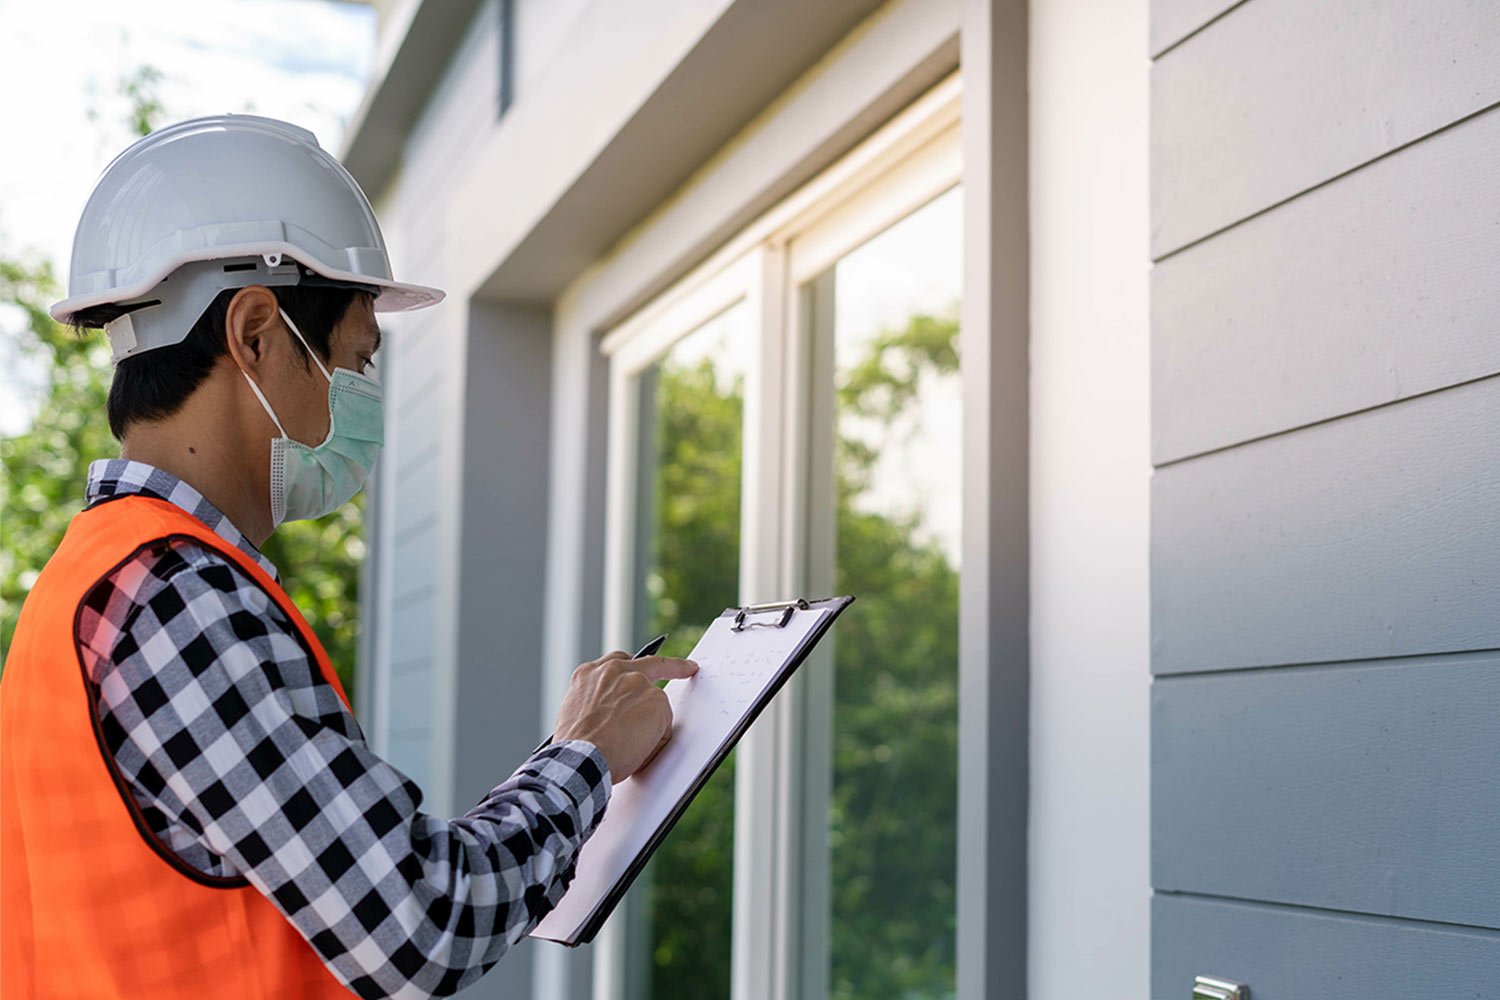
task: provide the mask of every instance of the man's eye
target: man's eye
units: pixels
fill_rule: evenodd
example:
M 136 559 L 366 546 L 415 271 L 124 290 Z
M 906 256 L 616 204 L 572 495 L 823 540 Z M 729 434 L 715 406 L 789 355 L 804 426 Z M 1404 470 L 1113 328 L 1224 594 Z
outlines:
M 376 366 L 372 357 L 366 357 L 361 359 L 362 366 L 360 370 L 362 374 L 367 374 L 374 370 Z

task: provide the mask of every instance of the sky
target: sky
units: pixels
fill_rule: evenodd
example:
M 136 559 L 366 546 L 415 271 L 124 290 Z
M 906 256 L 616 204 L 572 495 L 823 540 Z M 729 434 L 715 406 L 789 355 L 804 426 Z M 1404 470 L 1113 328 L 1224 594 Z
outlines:
M 165 109 L 162 123 L 208 114 L 249 111 L 288 120 L 314 131 L 322 146 L 338 152 L 347 124 L 360 103 L 375 55 L 375 11 L 365 4 L 315 0 L 0 0 L 0 93 L 6 95 L 0 123 L 0 255 L 35 254 L 50 260 L 65 286 L 74 225 L 100 171 L 134 138 L 125 124 L 130 105 L 120 83 L 148 64 L 163 74 L 156 91 Z M 0 434 L 15 434 L 29 423 L 38 373 L 16 360 L 17 315 L 0 310 Z

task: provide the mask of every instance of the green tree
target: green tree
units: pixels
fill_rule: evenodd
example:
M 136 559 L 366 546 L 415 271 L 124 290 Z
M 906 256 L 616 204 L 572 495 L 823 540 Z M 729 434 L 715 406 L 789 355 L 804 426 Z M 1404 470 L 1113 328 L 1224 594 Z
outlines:
M 658 516 L 649 540 L 645 633 L 669 632 L 666 655 L 688 656 L 708 623 L 737 601 L 740 534 L 743 379 L 736 377 L 725 384 L 711 359 L 691 365 L 664 363 L 656 373 L 655 474 L 648 503 Z M 646 880 L 652 923 L 652 997 L 695 1000 L 728 995 L 734 812 L 734 763 L 732 755 L 703 788 L 655 856 Z
M 110 377 L 109 351 L 101 335 L 78 337 L 49 317 L 46 308 L 61 292 L 49 263 L 33 255 L 0 255 L 0 310 L 19 319 L 15 348 L 22 358 L 45 369 L 47 376 L 36 417 L 25 432 L 0 440 L 0 474 L 4 508 L 0 513 L 0 668 L 24 600 L 41 569 L 59 543 L 70 519 L 82 508 L 88 462 L 119 453 L 104 412 Z M 289 523 L 279 528 L 263 551 L 279 568 L 286 588 L 323 642 L 351 699 L 358 630 L 358 581 L 364 547 L 361 538 L 362 496 L 319 521 Z M 126 125 L 137 135 L 150 134 L 164 113 L 156 88 L 161 76 L 154 68 L 144 66 L 122 82 L 120 91 L 131 103 Z
M 833 636 L 835 668 L 834 785 L 829 817 L 830 885 L 833 920 L 829 993 L 838 1000 L 950 997 L 955 992 L 958 601 L 958 573 L 939 544 L 923 536 L 920 517 L 871 513 L 862 502 L 878 456 L 875 449 L 841 422 L 836 448 L 836 590 L 860 596 Z M 954 317 L 917 314 L 902 329 L 880 333 L 836 386 L 840 413 L 890 423 L 916 400 L 923 378 L 937 375 L 956 389 L 958 324 Z
M 876 448 L 841 424 L 836 453 L 837 590 L 860 595 L 834 632 L 836 739 L 829 825 L 833 927 L 829 989 L 836 998 L 942 998 L 954 994 L 957 659 L 957 571 L 939 546 L 922 537 L 917 518 L 871 513 L 860 505 L 878 457 Z M 670 654 L 687 655 L 704 624 L 737 599 L 743 383 L 722 381 L 710 361 L 677 366 L 668 361 L 658 369 L 654 475 L 649 502 L 656 515 L 649 546 L 646 631 L 673 630 Z M 651 996 L 657 1000 L 695 1000 L 728 994 L 733 832 L 733 771 L 727 764 L 702 791 L 656 855 L 650 882 L 653 941 Z M 915 315 L 904 327 L 879 334 L 836 385 L 841 413 L 888 423 L 913 403 L 924 376 L 957 376 L 957 321 L 951 316 Z

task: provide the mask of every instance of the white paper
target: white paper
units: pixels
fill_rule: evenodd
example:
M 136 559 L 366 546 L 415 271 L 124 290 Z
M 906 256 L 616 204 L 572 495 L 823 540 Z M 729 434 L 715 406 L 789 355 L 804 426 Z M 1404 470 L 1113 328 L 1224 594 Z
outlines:
M 690 656 L 700 667 L 694 678 L 670 681 L 665 688 L 673 711 L 673 736 L 646 769 L 615 785 L 603 819 L 580 853 L 575 878 L 556 908 L 533 929 L 530 936 L 572 944 L 594 910 L 611 892 L 674 809 L 683 800 L 723 744 L 781 672 L 800 644 L 828 611 L 822 608 L 797 611 L 784 628 L 759 626 L 732 632 L 733 616 L 720 617 L 710 625 Z M 671 872 L 661 873 L 669 887 Z

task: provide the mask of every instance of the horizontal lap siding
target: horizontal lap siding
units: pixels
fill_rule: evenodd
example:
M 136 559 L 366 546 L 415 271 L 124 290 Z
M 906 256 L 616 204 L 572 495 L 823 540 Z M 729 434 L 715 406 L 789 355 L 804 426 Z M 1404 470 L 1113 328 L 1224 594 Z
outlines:
M 1500 101 L 1500 5 L 1488 0 L 1250 0 L 1156 62 L 1152 73 L 1152 252 L 1159 257 Z
M 439 487 L 447 456 L 457 445 L 457 428 L 448 426 L 449 400 L 464 387 L 463 356 L 452 344 L 453 302 L 413 314 L 384 314 L 380 321 L 390 332 L 382 366 L 387 380 L 387 447 L 382 460 L 392 465 L 391 474 L 383 480 L 379 602 L 373 613 L 382 640 L 373 661 L 385 699 L 375 704 L 383 725 L 366 728 L 385 735 L 377 750 L 424 787 L 431 773 L 434 742 L 447 737 L 433 732 L 435 678 L 432 659 L 435 642 L 438 527 L 442 519 L 455 517 L 456 498 Z M 493 0 L 480 6 L 402 152 L 401 165 L 379 205 L 395 272 L 402 279 L 444 287 L 446 235 L 435 192 L 447 190 L 474 145 L 499 115 L 499 13 Z
M 1150 21 L 1150 50 L 1152 55 L 1157 56 L 1245 0 L 1157 0 L 1152 6 Z
M 1250 984 L 1252 1000 L 1488 1000 L 1496 995 L 1496 978 L 1500 965 L 1500 933 L 1236 902 L 1158 895 L 1153 901 L 1152 995 L 1157 1000 L 1188 1000 L 1196 975 L 1208 974 Z
M 1492 996 L 1500 985 L 1500 843 L 1488 819 L 1500 810 L 1500 376 L 1500 292 L 1492 279 L 1500 236 L 1500 202 L 1492 179 L 1500 140 L 1500 5 L 1476 0 L 1250 0 L 1242 4 L 1157 0 L 1153 6 L 1152 145 L 1153 367 L 1152 706 L 1153 995 L 1185 998 L 1199 973 L 1247 982 L 1256 1000 Z
M 1500 652 L 1276 671 L 1251 671 L 1167 679 L 1154 685 L 1152 698 L 1153 882 L 1159 890 L 1185 889 L 1209 894 L 1500 929 L 1500 851 L 1494 817 L 1500 816 Z
M 1153 459 L 1166 462 L 1500 372 L 1500 206 L 1495 164 L 1500 161 L 1500 109 L 1480 115 L 1159 263 L 1153 271 Z
M 1153 480 L 1152 611 L 1153 669 L 1158 674 L 1368 658 L 1500 647 L 1500 378 L 1467 385 L 1158 469 Z

